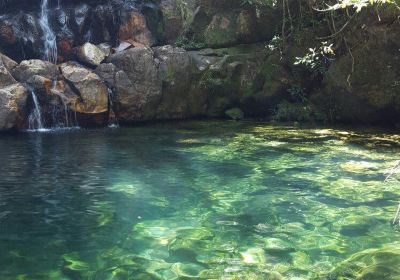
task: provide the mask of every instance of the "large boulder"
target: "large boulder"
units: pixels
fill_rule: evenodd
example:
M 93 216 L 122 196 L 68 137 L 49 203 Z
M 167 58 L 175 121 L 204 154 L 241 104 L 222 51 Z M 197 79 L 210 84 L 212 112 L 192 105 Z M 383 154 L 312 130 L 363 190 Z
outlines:
M 96 66 L 100 65 L 102 61 L 106 58 L 106 54 L 101 49 L 94 45 L 90 43 L 85 43 L 85 44 L 81 46 L 76 49 L 76 54 L 80 62 L 87 65 L 92 66 Z
M 162 0 L 159 5 L 162 16 L 163 32 L 162 36 L 164 41 L 168 44 L 174 43 L 179 37 L 183 35 L 187 28 L 189 27 L 193 20 L 194 15 L 198 6 L 198 0 Z
M 400 112 L 400 56 L 398 51 L 400 48 L 400 34 L 395 25 L 389 29 L 379 26 L 373 29 L 368 40 L 352 50 L 352 53 L 342 56 L 334 61 L 325 75 L 322 84 L 322 88 L 315 91 L 312 98 L 313 105 L 323 109 L 328 119 L 338 122 L 355 123 L 374 123 L 395 124 L 399 122 Z
M 274 53 L 264 57 L 264 60 L 253 60 L 253 65 L 259 65 L 251 69 L 259 69 L 247 78 L 249 85 L 249 91 L 243 96 L 241 101 L 243 109 L 247 116 L 255 117 L 266 116 L 274 110 L 279 103 L 289 98 L 288 90 L 295 81 L 291 71 L 291 65 L 285 65 L 284 61 L 282 61 L 280 53 Z M 260 58 L 263 57 L 260 52 Z
M 262 110 L 255 112 L 248 105 L 251 98 L 262 90 L 266 80 L 262 78 L 263 74 L 263 68 L 266 56 L 264 44 L 255 44 L 244 47 L 235 47 L 220 49 L 206 49 L 199 51 L 192 51 L 190 54 L 194 62 L 195 67 L 194 78 L 194 90 L 203 92 L 207 100 L 207 115 L 213 117 L 224 117 L 226 110 L 234 107 L 238 107 L 243 110 L 246 116 L 265 116 L 268 112 L 267 107 L 260 104 L 260 107 L 263 106 Z
M 8 70 L 4 65 L 3 66 L 0 60 L 0 88 L 3 88 L 16 83 L 16 81 L 12 76 Z
M 155 41 L 150 31 L 147 26 L 146 19 L 144 15 L 135 10 L 127 11 L 122 14 L 122 23 L 119 28 L 118 36 L 120 41 L 125 41 L 130 43 L 136 46 L 149 46 L 154 45 Z
M 219 47 L 230 46 L 234 45 L 237 41 L 236 32 L 236 15 L 232 13 L 228 13 L 224 14 L 217 14 L 213 16 L 211 21 L 205 30 L 204 35 L 205 42 L 208 46 L 215 47 Z
M 26 58 L 41 57 L 43 54 L 43 42 L 41 39 L 42 34 L 38 18 L 35 13 L 25 12 L 20 12 L 13 14 L 3 14 L 0 18 L 0 46 L 7 55 L 18 61 L 22 60 Z
M 163 33 L 164 40 L 168 43 L 173 43 L 183 32 L 184 25 L 181 12 L 178 1 L 174 0 L 164 0 L 160 2 L 160 7 L 163 17 L 163 24 L 164 28 Z
M 76 112 L 84 114 L 96 114 L 108 112 L 108 90 L 106 86 L 102 81 L 98 75 L 87 69 L 75 63 L 65 63 L 60 65 L 61 72 L 68 86 L 66 91 L 73 91 L 67 94 L 72 95 L 76 94 L 80 97 L 78 103 L 77 101 L 72 109 Z
M 116 66 L 114 64 L 110 63 L 102 63 L 96 68 L 94 72 L 102 79 L 109 88 L 113 88 L 115 85 L 115 77 L 117 70 Z
M 17 64 L 17 63 L 12 60 L 6 56 L 0 53 L 0 88 L 3 88 L 13 84 L 17 81 L 14 79 L 9 71 L 15 68 Z
M 59 75 L 59 70 L 56 65 L 46 61 L 34 59 L 35 60 L 24 60 L 17 66 L 11 71 L 16 80 L 20 82 L 27 82 L 32 76 L 37 75 L 44 77 L 51 80 L 56 80 Z
M 118 119 L 123 122 L 129 122 L 141 120 L 150 120 L 155 118 L 157 106 L 161 100 L 162 96 L 161 86 L 162 84 L 160 79 L 156 62 L 153 55 L 153 51 L 148 48 L 133 48 L 120 53 L 113 54 L 106 60 L 115 66 L 115 76 L 113 84 L 113 88 L 115 95 Z
M 28 91 L 19 83 L 15 83 L 11 85 L 0 89 L 0 131 L 5 131 L 13 129 L 17 129 L 21 127 L 24 119 L 24 113 L 28 95 Z
M 186 35 L 194 41 L 198 43 L 205 43 L 207 46 L 215 48 L 220 47 L 227 47 L 242 43 L 252 43 L 270 40 L 276 33 L 281 23 L 279 16 L 281 13 L 272 7 L 244 4 L 242 0 L 220 1 L 203 0 L 199 2 L 199 7 L 194 11 L 192 19 L 187 29 Z
M 176 48 L 171 46 L 165 46 L 161 47 L 153 48 L 156 59 L 159 61 L 159 74 L 162 80 L 162 99 L 157 109 L 157 118 L 168 119 L 175 119 L 198 116 L 204 114 L 205 110 L 206 99 L 204 95 L 192 88 L 193 71 L 192 70 L 194 66 L 193 61 L 188 52 L 180 48 Z
M 0 65 L 4 66 L 8 71 L 11 71 L 19 64 L 10 58 L 0 53 Z

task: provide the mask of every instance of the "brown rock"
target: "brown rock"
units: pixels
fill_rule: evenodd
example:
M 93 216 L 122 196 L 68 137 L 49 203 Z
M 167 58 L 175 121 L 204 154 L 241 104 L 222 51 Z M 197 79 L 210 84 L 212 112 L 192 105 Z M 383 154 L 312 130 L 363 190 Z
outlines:
M 120 26 L 119 33 L 119 40 L 123 41 L 136 42 L 146 46 L 150 46 L 154 44 L 154 40 L 152 37 L 151 33 L 147 27 L 146 20 L 143 15 L 136 11 L 132 11 L 127 14 L 124 23 Z
M 80 102 L 77 103 L 73 109 L 74 111 L 85 114 L 94 114 L 103 113 L 108 111 L 108 90 L 104 83 L 101 80 L 99 76 L 87 69 L 79 65 L 71 63 L 65 63 L 60 65 L 61 71 L 70 89 L 71 90 L 80 97 Z

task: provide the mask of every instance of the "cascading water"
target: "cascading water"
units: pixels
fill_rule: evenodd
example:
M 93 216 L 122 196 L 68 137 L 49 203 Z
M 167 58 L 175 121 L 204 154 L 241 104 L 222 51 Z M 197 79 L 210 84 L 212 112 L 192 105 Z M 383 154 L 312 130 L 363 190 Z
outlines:
M 76 112 L 71 111 L 68 106 L 68 99 L 63 93 L 58 90 L 57 89 L 56 83 L 54 83 L 52 91 L 55 94 L 59 97 L 64 107 L 60 110 L 59 106 L 54 106 L 52 116 L 53 120 L 53 124 L 54 124 L 56 128 L 79 128 L 79 124 L 78 124 Z
M 68 98 L 64 94 L 57 89 L 57 84 L 58 83 L 54 82 L 51 92 L 59 97 L 58 101 L 54 100 L 50 103 L 54 105 L 51 112 L 48 111 L 49 107 L 45 105 L 43 113 L 39 101 L 34 91 L 31 91 L 32 101 L 33 105 L 32 110 L 28 118 L 28 132 L 45 132 L 63 130 L 76 129 L 80 129 L 78 122 L 76 112 L 69 109 Z M 52 119 L 48 120 L 49 125 L 46 129 L 43 119 L 43 115 L 48 118 L 48 113 L 51 113 Z
M 44 130 L 41 111 L 39 102 L 38 101 L 37 97 L 34 91 L 32 89 L 31 94 L 32 98 L 34 107 L 33 110 L 30 115 L 28 121 L 29 130 L 36 131 Z
M 114 128 L 119 126 L 117 118 L 113 109 L 113 91 L 109 88 L 108 87 L 108 92 L 109 110 L 109 115 L 108 126 Z
M 43 33 L 44 51 L 44 55 L 43 59 L 49 61 L 53 63 L 57 63 L 57 45 L 56 38 L 55 34 L 52 29 L 49 22 L 49 17 L 48 0 L 42 0 L 41 3 L 41 11 L 40 16 L 39 23 L 42 29 Z

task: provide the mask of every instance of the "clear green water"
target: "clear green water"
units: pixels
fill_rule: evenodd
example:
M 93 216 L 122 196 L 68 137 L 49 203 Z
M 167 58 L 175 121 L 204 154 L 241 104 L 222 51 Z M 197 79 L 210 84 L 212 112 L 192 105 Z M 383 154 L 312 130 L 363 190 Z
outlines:
M 391 224 L 400 196 L 400 184 L 394 180 L 384 183 L 385 173 L 400 157 L 400 136 L 368 131 L 355 132 L 325 129 L 300 129 L 252 123 L 222 122 L 187 122 L 181 123 L 152 125 L 144 127 L 40 134 L 30 133 L 0 137 L 0 279 L 201 279 L 400 279 L 400 232 Z

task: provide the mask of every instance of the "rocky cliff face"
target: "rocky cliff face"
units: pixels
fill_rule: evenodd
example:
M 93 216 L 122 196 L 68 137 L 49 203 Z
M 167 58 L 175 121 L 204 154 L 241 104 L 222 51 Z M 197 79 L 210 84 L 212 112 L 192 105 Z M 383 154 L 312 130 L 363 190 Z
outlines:
M 363 46 L 348 54 L 344 53 L 331 63 L 323 75 L 301 66 L 294 66 L 295 58 L 304 54 L 315 42 L 306 28 L 300 38 L 283 52 L 274 47 L 274 36 L 280 32 L 282 21 L 280 8 L 260 7 L 247 4 L 240 0 L 160 0 L 150 1 L 132 0 L 94 1 L 8 0 L 1 2 L 0 27 L 0 130 L 24 129 L 35 123 L 32 119 L 35 107 L 40 106 L 42 121 L 46 127 L 78 125 L 105 125 L 116 118 L 122 124 L 161 119 L 180 119 L 198 117 L 223 117 L 227 115 L 233 118 L 275 116 L 279 120 L 327 120 L 359 123 L 398 122 L 400 111 L 397 75 L 398 43 L 397 20 L 389 28 L 381 22 L 367 21 L 371 30 L 381 29 L 375 36 L 362 37 Z M 348 80 L 353 58 L 357 66 Z M 396 13 L 385 18 L 396 18 Z

